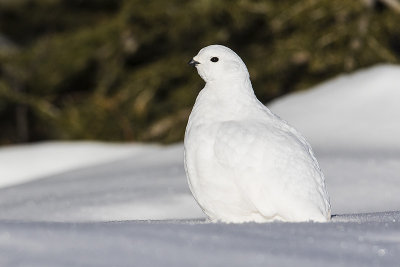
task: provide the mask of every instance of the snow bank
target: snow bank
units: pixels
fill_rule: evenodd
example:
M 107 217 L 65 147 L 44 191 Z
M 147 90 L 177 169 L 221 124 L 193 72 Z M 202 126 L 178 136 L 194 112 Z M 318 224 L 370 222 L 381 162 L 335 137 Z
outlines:
M 45 142 L 40 143 L 25 145 L 2 147 L 0 150 L 0 187 L 8 186 L 51 175 L 104 162 L 108 162 L 125 157 L 128 155 L 135 154 L 150 150 L 155 146 L 148 146 L 128 144 L 111 144 L 96 142 Z
M 308 139 L 316 153 L 317 158 L 326 177 L 327 186 L 331 197 L 332 208 L 334 213 L 374 212 L 379 211 L 400 209 L 400 195 L 397 191 L 400 187 L 400 67 L 395 65 L 380 65 L 350 74 L 343 75 L 323 83 L 303 92 L 294 93 L 276 100 L 268 105 L 271 110 L 297 128 Z
M 378 150 L 375 154 L 356 153 L 340 152 L 318 152 L 317 158 L 325 175 L 328 192 L 331 200 L 332 212 L 336 214 L 400 210 L 400 196 L 399 192 L 400 184 L 400 152 L 397 154 L 380 154 Z
M 400 150 L 400 66 L 392 65 L 381 65 L 349 74 L 340 76 L 308 90 L 289 95 L 276 100 L 268 105 L 270 109 L 302 132 L 313 146 L 320 149 L 361 150 L 373 151 L 380 150 Z
M 183 166 L 183 148 L 180 144 L 167 146 L 145 146 L 139 145 L 136 152 L 122 158 L 55 174 L 8 187 L 0 188 L 0 220 L 67 222 L 131 220 L 198 218 L 205 216 L 193 198 L 188 187 Z M 56 142 L 54 147 L 59 147 Z

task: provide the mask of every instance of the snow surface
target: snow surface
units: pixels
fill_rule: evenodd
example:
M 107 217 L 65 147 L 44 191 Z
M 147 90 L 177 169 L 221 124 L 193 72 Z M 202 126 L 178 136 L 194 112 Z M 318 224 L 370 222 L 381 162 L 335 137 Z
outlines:
M 133 221 L 98 223 L 47 223 L 17 222 L 0 222 L 0 266 L 27 266 L 32 267 L 75 266 L 228 266 L 389 266 L 398 266 L 400 247 L 400 213 L 378 214 L 378 221 L 358 223 L 341 222 L 329 223 L 278 223 L 256 224 L 220 224 L 179 221 Z
M 354 151 L 353 150 L 369 151 L 374 153 L 378 150 L 393 151 L 400 151 L 400 66 L 394 65 L 379 65 L 374 67 L 360 71 L 350 75 L 342 75 L 308 90 L 283 97 L 268 105 L 273 112 L 279 115 L 299 130 L 313 146 L 325 149 Z
M 271 266 L 397 266 L 400 259 L 400 193 L 400 148 L 399 144 L 400 122 L 400 107 L 394 99 L 400 99 L 398 89 L 400 72 L 397 66 L 380 66 L 329 81 L 306 92 L 291 95 L 270 105 L 272 109 L 300 130 L 311 143 L 326 177 L 332 205 L 333 214 L 341 214 L 334 217 L 332 222 L 324 223 L 216 224 L 204 222 L 204 215 L 189 192 L 183 167 L 182 145 L 161 146 L 132 144 L 70 143 L 49 142 L 32 145 L 0 148 L 0 266 Z M 328 127 L 346 127 L 335 134 Z M 366 91 L 365 96 L 360 90 L 361 85 Z M 334 107 L 345 97 L 340 107 Z M 375 129 L 382 129 L 380 137 Z M 384 117 L 373 117 L 378 113 Z M 325 119 L 333 124 L 325 124 Z
M 14 186 L 0 188 L 0 220 L 20 220 L 72 222 L 85 221 L 136 220 L 151 219 L 175 219 L 205 217 L 195 202 L 188 188 L 183 167 L 183 149 L 181 144 L 164 147 L 158 146 L 151 146 L 139 154 L 134 154 L 118 160 L 60 173 Z M 44 144 L 48 146 L 52 144 Z
M 326 178 L 328 190 L 330 194 L 333 213 L 370 212 L 389 210 L 400 210 L 400 195 L 398 191 L 400 187 L 400 66 L 394 65 L 379 65 L 347 75 L 342 75 L 306 91 L 288 95 L 277 100 L 268 105 L 270 109 L 299 130 L 312 145 Z
M 35 179 L 41 178 L 45 176 L 73 169 L 103 162 L 107 162 L 124 157 L 131 154 L 136 154 L 142 152 L 145 147 L 140 145 L 116 144 L 110 144 L 95 142 L 53 142 L 49 143 L 44 143 L 14 146 L 4 147 L 0 148 L 0 187 L 13 185 Z M 146 146 L 145 151 L 149 150 L 152 146 Z

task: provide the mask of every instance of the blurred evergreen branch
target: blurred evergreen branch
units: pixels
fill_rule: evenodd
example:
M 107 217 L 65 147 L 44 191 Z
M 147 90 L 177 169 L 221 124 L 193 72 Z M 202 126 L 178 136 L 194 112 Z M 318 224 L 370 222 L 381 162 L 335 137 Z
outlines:
M 49 102 L 34 96 L 13 90 L 4 83 L 5 82 L 0 81 L 0 97 L 4 100 L 8 101 L 11 103 L 20 104 L 28 106 L 32 109 L 33 112 L 40 114 L 44 116 L 49 119 L 54 119 L 57 117 L 58 113 L 57 109 Z

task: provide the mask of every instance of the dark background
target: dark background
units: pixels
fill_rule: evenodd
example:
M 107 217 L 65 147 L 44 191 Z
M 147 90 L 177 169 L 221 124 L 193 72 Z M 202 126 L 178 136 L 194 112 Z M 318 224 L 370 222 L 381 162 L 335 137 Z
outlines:
M 203 47 L 212 44 L 223 44 L 235 50 L 247 64 L 257 96 L 265 103 L 289 92 L 306 89 L 322 81 L 342 73 L 383 62 L 400 63 L 400 0 L 346 0 L 222 1 L 199 0 L 195 1 L 165 0 L 143 1 L 125 0 L 0 0 L 0 144 L 5 144 L 55 139 L 81 139 L 174 142 L 182 139 L 187 119 L 196 96 L 204 84 L 196 71 L 185 64 Z

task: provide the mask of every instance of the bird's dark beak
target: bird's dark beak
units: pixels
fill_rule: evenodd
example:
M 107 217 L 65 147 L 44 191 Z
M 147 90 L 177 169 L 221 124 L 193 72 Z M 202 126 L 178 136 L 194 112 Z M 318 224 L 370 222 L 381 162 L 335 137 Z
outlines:
M 195 66 L 201 63 L 198 63 L 200 62 L 193 60 L 195 59 L 192 59 L 187 63 L 191 66 Z

